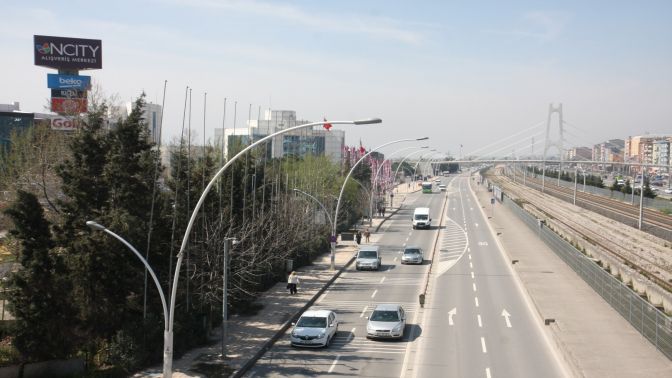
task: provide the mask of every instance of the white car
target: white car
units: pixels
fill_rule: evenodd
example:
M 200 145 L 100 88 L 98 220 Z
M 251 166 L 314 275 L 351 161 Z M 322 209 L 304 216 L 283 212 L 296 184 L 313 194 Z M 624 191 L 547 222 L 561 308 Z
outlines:
M 406 322 L 406 315 L 402 306 L 398 304 L 378 304 L 368 319 L 367 326 L 367 338 L 390 338 L 399 339 L 403 338 Z
M 403 264 L 422 264 L 424 258 L 422 249 L 418 247 L 412 246 L 407 246 L 404 250 L 402 255 L 401 262 Z
M 310 347 L 328 347 L 338 331 L 338 321 L 335 312 L 330 310 L 310 310 L 303 313 L 297 322 L 293 324 L 294 326 L 290 336 L 291 346 Z
M 445 184 L 442 184 L 438 185 L 438 186 L 441 192 L 442 191 L 446 191 L 447 188 Z
M 672 188 L 668 188 L 664 190 L 664 193 L 668 194 L 672 194 Z

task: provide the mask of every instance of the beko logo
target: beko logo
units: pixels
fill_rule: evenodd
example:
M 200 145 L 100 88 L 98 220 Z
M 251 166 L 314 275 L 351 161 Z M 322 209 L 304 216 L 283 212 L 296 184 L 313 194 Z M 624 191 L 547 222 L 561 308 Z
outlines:
M 101 46 L 96 46 L 81 44 L 63 44 L 51 43 L 45 42 L 45 43 L 36 45 L 36 48 L 39 53 L 45 55 L 61 55 L 73 57 L 87 57 L 96 58 L 99 50 Z
M 65 87 L 80 87 L 84 85 L 83 80 L 79 79 L 71 78 L 67 78 L 59 77 L 58 80 L 59 80 L 59 84 L 62 88 Z

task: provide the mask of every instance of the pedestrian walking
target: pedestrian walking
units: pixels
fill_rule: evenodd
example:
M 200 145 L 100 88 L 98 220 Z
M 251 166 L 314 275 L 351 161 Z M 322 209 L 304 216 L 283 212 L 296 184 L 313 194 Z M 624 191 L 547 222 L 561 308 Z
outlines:
M 369 243 L 370 239 L 370 233 L 369 228 L 366 228 L 365 233 L 364 231 L 365 242 Z
M 296 272 L 292 271 L 288 278 L 287 285 L 287 287 L 292 295 L 297 293 L 297 287 L 300 282 L 299 278 Z
M 361 244 L 362 235 L 360 231 L 358 230 L 356 234 L 356 241 L 358 245 Z

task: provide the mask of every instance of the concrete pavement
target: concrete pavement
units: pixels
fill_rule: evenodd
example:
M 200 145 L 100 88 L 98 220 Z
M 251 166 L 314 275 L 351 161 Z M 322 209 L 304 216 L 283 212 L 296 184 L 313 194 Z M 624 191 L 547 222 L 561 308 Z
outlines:
M 519 260 L 513 267 L 538 313 L 540 322 L 549 317 L 556 320 L 545 328 L 551 335 L 556 347 L 576 377 L 672 377 L 672 363 L 623 318 L 550 249 L 514 214 L 497 202 L 494 211 L 494 216 L 489 220 L 510 260 Z M 492 196 L 483 185 L 475 185 L 475 181 L 470 180 L 481 206 L 491 209 L 490 200 Z
M 192 350 L 173 362 L 173 377 L 237 376 L 253 363 L 259 357 L 291 326 L 291 322 L 316 300 L 319 296 L 340 273 L 346 267 L 355 259 L 356 243 L 339 241 L 335 255 L 336 271 L 330 270 L 330 256 L 328 252 L 316 258 L 313 264 L 296 269 L 301 281 L 298 294 L 289 296 L 285 282 L 278 283 L 261 295 L 255 302 L 263 306 L 256 314 L 248 316 L 231 316 L 228 322 L 227 349 L 225 363 L 221 358 L 221 327 L 217 329 L 210 345 Z M 395 196 L 391 207 L 388 199 L 386 217 L 374 217 L 372 225 L 364 224 L 359 229 L 370 227 L 371 232 L 370 243 L 376 243 L 380 236 L 378 230 L 383 223 L 402 206 L 407 194 L 418 190 L 418 187 L 401 184 L 394 190 Z M 132 377 L 162 377 L 161 364 L 136 374 Z

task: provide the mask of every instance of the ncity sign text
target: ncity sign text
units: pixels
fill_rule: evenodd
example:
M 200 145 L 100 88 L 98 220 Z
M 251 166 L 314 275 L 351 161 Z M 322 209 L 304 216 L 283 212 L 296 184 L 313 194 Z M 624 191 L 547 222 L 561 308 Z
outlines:
M 101 40 L 44 36 L 34 35 L 35 61 L 35 65 L 44 66 L 60 69 L 97 69 L 102 68 L 102 44 Z

